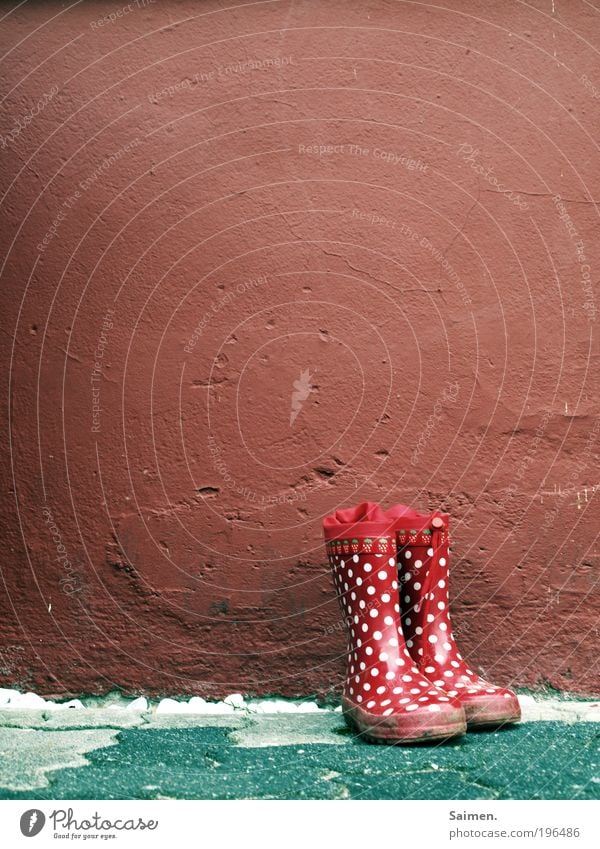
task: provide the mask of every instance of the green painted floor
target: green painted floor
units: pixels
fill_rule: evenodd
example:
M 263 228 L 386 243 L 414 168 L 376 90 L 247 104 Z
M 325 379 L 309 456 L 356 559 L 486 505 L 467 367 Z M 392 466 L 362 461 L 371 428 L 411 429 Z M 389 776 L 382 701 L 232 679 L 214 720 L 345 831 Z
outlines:
M 600 799 L 600 723 L 539 721 L 497 731 L 472 733 L 455 741 L 435 746 L 392 747 L 365 743 L 348 732 L 339 713 L 308 716 L 223 717 L 197 725 L 180 719 L 160 720 L 133 727 L 111 727 L 107 720 L 96 729 L 71 727 L 53 728 L 42 722 L 24 727 L 0 727 L 0 798 L 7 799 L 415 799 Z

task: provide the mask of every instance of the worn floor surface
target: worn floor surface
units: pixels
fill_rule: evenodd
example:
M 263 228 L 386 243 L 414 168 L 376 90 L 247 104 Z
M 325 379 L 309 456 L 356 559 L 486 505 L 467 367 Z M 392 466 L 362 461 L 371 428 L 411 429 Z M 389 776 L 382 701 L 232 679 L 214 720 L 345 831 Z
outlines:
M 293 715 L 174 716 L 105 709 L 80 711 L 0 711 L 0 799 L 243 799 L 600 799 L 600 724 L 590 712 L 577 716 L 526 721 L 519 726 L 493 731 L 474 733 L 442 745 L 396 747 L 367 744 L 347 730 L 340 713 Z

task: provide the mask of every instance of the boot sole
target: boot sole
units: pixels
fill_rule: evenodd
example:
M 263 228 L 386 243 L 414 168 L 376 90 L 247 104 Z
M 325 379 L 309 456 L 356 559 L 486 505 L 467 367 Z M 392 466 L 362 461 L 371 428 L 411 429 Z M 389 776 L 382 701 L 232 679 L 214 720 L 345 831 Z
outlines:
M 465 712 L 468 728 L 493 727 L 518 723 L 521 719 L 521 714 L 520 710 L 515 713 L 508 714 L 500 712 L 492 707 L 491 708 L 470 706 L 467 704 L 463 704 Z
M 363 738 L 372 742 L 392 745 L 397 744 L 407 744 L 445 740 L 466 733 L 467 727 L 462 709 L 457 709 L 454 713 L 453 719 L 437 724 L 429 723 L 425 725 L 423 719 L 429 720 L 431 716 L 414 718 L 409 715 L 393 715 L 386 717 L 370 714 L 350 702 L 343 700 L 342 705 L 343 714 L 347 724 L 351 729 L 356 730 Z

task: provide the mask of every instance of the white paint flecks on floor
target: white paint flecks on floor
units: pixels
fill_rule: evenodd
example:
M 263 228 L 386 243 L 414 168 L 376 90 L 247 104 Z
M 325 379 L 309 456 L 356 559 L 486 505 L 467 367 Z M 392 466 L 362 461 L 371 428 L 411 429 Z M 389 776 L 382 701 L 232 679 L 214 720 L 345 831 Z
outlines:
M 569 701 L 557 699 L 537 699 L 528 695 L 521 695 L 518 700 L 521 706 L 523 722 L 544 721 L 563 721 L 568 723 L 583 722 L 600 722 L 600 701 Z
M 268 715 L 273 714 L 326 714 L 341 713 L 341 708 L 321 707 L 313 700 L 259 699 L 246 699 L 241 693 L 234 693 L 215 703 L 196 696 L 186 699 L 164 698 L 154 705 L 142 696 L 130 700 L 113 695 L 89 700 L 89 708 L 94 710 L 128 711 L 134 714 L 180 715 L 184 714 L 215 716 L 239 715 L 250 716 L 254 714 Z M 579 701 L 541 696 L 537 698 L 530 695 L 519 695 L 524 722 L 557 720 L 566 722 L 591 721 L 600 721 L 600 701 Z M 66 710 L 87 711 L 88 707 L 78 698 L 63 702 L 47 700 L 32 692 L 24 693 L 11 689 L 0 689 L 0 711 L 12 710 L 62 711 Z
M 9 709 L 37 709 L 52 710 L 75 709 L 83 709 L 85 705 L 78 699 L 74 699 L 64 702 L 59 703 L 52 700 L 47 700 L 32 692 L 22 693 L 16 690 L 0 688 L 0 710 Z

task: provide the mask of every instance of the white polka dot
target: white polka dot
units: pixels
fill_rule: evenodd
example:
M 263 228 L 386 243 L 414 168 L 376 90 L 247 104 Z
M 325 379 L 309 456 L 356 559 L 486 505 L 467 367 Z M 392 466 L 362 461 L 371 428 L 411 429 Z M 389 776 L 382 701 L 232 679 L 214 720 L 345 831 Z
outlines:
M 447 651 L 451 651 L 452 648 L 450 643 L 446 642 L 443 644 L 443 648 Z M 472 674 L 471 672 L 470 674 Z
M 387 708 L 383 713 L 384 716 L 388 716 L 393 713 L 393 708 Z
M 343 567 L 345 566 L 345 561 L 343 560 L 340 561 L 340 566 Z
M 398 588 L 398 583 L 395 579 L 393 582 L 392 580 L 392 588 L 393 590 L 397 590 Z
M 389 704 L 391 704 L 391 699 L 385 699 L 380 702 L 380 706 L 383 707 L 384 707 Z
M 376 690 L 377 694 L 381 695 L 382 694 L 386 692 L 386 687 L 382 685 L 383 686 L 379 686 Z
M 417 694 L 421 692 L 418 687 L 416 688 L 414 688 L 410 689 L 410 693 L 413 694 Z
M 381 597 L 381 601 L 384 603 L 386 603 L 390 601 L 390 595 L 386 593 L 383 593 Z
M 365 572 L 369 572 L 373 569 L 372 568 L 371 564 L 367 563 L 365 563 L 363 568 Z
M 409 572 L 405 572 L 403 576 L 403 580 L 406 582 L 410 581 L 412 577 L 412 574 Z
M 366 664 L 364 662 L 360 662 L 360 669 L 364 671 L 366 668 Z
M 373 638 L 376 640 L 381 640 L 382 638 L 382 634 L 380 631 L 376 630 L 373 634 Z
M 403 697 L 403 698 L 399 700 L 399 704 L 405 704 L 409 702 L 410 702 L 410 698 L 406 697 Z
M 395 663 L 397 664 L 395 665 L 401 666 L 405 665 L 405 661 L 401 658 L 396 658 Z
M 456 668 L 459 668 L 460 664 L 455 660 L 452 660 L 451 663 L 452 666 Z
M 351 686 L 349 689 L 349 693 L 352 695 L 354 694 L 354 690 Z
M 411 559 L 412 555 L 412 552 L 408 550 L 407 550 L 404 555 L 406 559 Z
M 379 675 L 379 671 L 377 667 L 373 667 L 375 668 L 372 668 L 370 673 L 372 677 L 376 677 Z
M 356 683 L 359 683 L 360 681 L 360 677 L 357 675 L 354 680 L 355 680 Z
M 375 608 L 371 609 L 369 614 L 371 618 L 375 618 L 379 615 L 379 611 Z
M 434 552 L 433 548 L 430 547 L 427 551 L 428 556 L 431 557 L 433 556 Z
M 367 593 L 370 595 L 374 595 L 376 591 L 375 588 L 376 587 L 370 586 L 367 589 Z
M 387 573 L 383 570 L 378 572 L 378 578 L 381 580 L 386 580 L 387 578 Z
M 423 632 L 423 628 L 419 626 L 418 625 L 415 629 L 415 633 L 420 636 Z
M 409 595 L 405 595 L 404 600 L 407 603 L 411 602 L 410 601 L 410 597 Z
M 357 695 L 357 702 L 359 702 L 359 703 L 363 701 L 363 697 L 361 695 Z
M 360 609 L 364 609 L 366 607 L 366 603 L 362 598 L 359 602 L 359 607 Z
M 392 671 L 388 671 L 385 676 L 387 680 L 391 680 L 395 678 L 395 673 Z
M 422 561 L 420 560 L 416 560 L 414 564 L 414 565 L 416 568 L 420 568 L 422 565 Z
M 443 588 L 445 587 L 445 582 L 444 580 L 440 580 L 438 583 L 438 587 Z
M 381 652 L 379 655 L 379 660 L 382 662 L 384 662 L 388 660 L 388 654 L 385 652 Z
M 441 631 L 447 631 L 447 624 L 442 622 L 439 626 Z
M 354 554 L 352 559 L 354 563 L 358 563 L 359 561 L 359 556 L 356 554 Z
M 384 623 L 387 625 L 391 625 L 394 623 L 394 619 L 390 616 L 386 616 L 385 618 L 384 616 Z
M 388 641 L 388 642 L 390 646 L 396 647 L 398 646 L 398 642 L 397 638 L 393 637 Z
M 444 658 L 443 655 L 437 654 L 435 654 L 434 658 L 437 663 L 442 663 L 444 662 Z
M 446 566 L 446 559 L 443 557 L 439 559 L 439 563 L 442 567 Z
M 373 649 L 371 646 L 367 646 L 365 649 L 366 654 L 368 655 L 372 655 L 373 653 Z
M 433 622 L 435 618 L 433 614 L 428 614 L 427 617 L 427 622 L 431 623 L 432 622 Z
M 445 603 L 441 601 L 437 605 L 439 609 L 442 610 L 445 608 Z
M 356 585 L 359 587 L 362 585 L 363 581 L 361 577 L 357 577 L 356 581 Z
M 344 583 L 344 591 L 347 591 L 349 589 L 349 585 L 346 583 Z
M 424 671 L 429 674 L 433 673 L 435 672 L 435 668 L 432 666 L 427 666 Z
M 359 619 L 358 615 L 355 615 L 353 620 L 355 624 L 358 624 L 359 620 Z
M 446 670 L 443 674 L 445 677 L 450 678 L 454 676 L 454 672 L 450 670 Z
M 412 648 L 414 644 L 412 640 L 408 639 L 407 641 L 406 639 L 406 645 L 410 648 Z
M 390 557 L 388 561 L 388 565 L 392 567 L 395 567 L 396 564 L 395 559 L 394 557 Z
M 366 682 L 363 685 L 363 690 L 368 691 L 366 692 L 370 691 L 371 687 L 370 683 Z
M 415 590 L 420 590 L 422 585 L 421 584 L 420 582 L 415 582 L 414 585 L 413 584 Z
M 365 622 L 361 627 L 362 627 L 362 631 L 366 633 L 368 630 L 368 626 Z
M 362 641 L 363 640 L 359 639 L 357 641 L 357 646 L 360 648 L 362 645 Z
M 393 694 L 398 695 L 403 692 L 403 688 L 401 687 L 396 687 L 392 689 Z
M 395 612 L 399 613 L 400 611 L 400 607 L 398 603 L 396 603 L 395 605 L 394 603 L 394 608 Z
M 416 710 L 418 709 L 418 705 L 416 704 L 408 704 L 405 708 L 406 712 Z
M 406 674 L 402 676 L 402 680 L 406 682 L 408 682 L 412 681 L 412 676 L 410 675 Z
M 432 705 L 429 705 L 428 709 L 433 712 L 439 712 L 441 709 L 439 705 L 435 704 L 430 704 Z
M 371 708 L 375 706 L 376 702 L 373 700 L 372 700 L 368 702 L 366 706 L 367 708 Z
M 405 620 L 406 625 L 410 625 L 412 621 L 410 617 L 406 617 Z
M 432 643 L 436 643 L 438 638 L 437 637 L 436 635 L 429 635 L 428 640 L 428 641 Z

